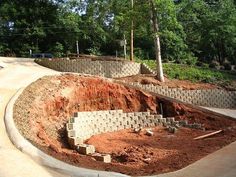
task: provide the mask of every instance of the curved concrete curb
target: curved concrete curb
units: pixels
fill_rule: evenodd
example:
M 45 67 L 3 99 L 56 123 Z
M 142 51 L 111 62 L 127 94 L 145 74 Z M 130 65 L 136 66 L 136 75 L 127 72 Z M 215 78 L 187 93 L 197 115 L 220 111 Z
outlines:
M 74 177 L 128 177 L 127 175 L 119 174 L 121 173 L 109 172 L 92 170 L 78 167 L 71 165 L 56 159 L 46 154 L 45 153 L 34 146 L 20 134 L 14 122 L 13 115 L 13 109 L 15 101 L 16 101 L 22 92 L 23 92 L 24 88 L 22 88 L 12 97 L 6 108 L 4 120 L 5 121 L 6 129 L 10 139 L 16 147 L 24 153 L 25 153 L 29 155 L 38 163 L 42 165 L 50 167 L 56 170 Z

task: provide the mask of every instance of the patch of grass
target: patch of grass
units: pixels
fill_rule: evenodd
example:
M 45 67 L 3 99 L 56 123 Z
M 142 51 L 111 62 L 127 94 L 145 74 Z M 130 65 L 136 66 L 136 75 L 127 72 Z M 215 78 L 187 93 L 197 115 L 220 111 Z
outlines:
M 193 82 L 202 82 L 218 84 L 222 85 L 223 84 L 230 84 L 231 81 L 236 80 L 236 73 L 232 72 L 222 71 L 215 70 L 204 67 L 199 67 L 193 66 L 168 63 L 164 63 L 163 66 L 164 74 L 168 76 L 168 78 L 173 79 L 185 80 L 189 80 Z M 155 70 L 156 66 L 156 64 L 154 60 L 138 60 L 138 62 L 141 62 L 147 64 L 150 68 Z

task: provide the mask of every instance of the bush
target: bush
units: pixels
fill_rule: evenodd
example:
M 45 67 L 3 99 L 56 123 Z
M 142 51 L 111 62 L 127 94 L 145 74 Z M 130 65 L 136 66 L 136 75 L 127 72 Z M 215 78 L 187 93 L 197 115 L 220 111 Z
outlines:
M 189 65 L 196 65 L 197 61 L 197 58 L 195 57 L 191 57 L 189 56 L 187 60 L 186 58 L 186 64 Z
M 86 50 L 88 51 L 90 55 L 95 55 L 100 56 L 103 54 L 99 51 L 101 50 L 97 47 L 92 47 Z
M 202 62 L 198 61 L 196 64 L 196 66 L 200 67 L 209 68 L 209 64 Z
M 197 67 L 185 65 L 165 63 L 163 65 L 164 73 L 168 78 L 173 79 L 185 80 L 189 80 L 193 82 L 197 82 L 218 83 L 222 83 L 229 82 L 235 80 L 236 80 L 236 75 L 225 71 L 218 71 L 214 70 L 204 67 Z M 147 64 L 150 68 L 155 69 L 156 69 L 156 64 L 155 60 L 140 60 L 138 61 Z M 207 66 L 205 63 L 203 66 Z
M 57 41 L 51 50 L 53 53 L 55 57 L 62 57 L 63 56 L 64 46 L 60 43 L 58 42 Z
M 139 58 L 146 58 L 147 57 L 147 53 L 146 55 L 145 51 L 140 48 L 134 48 L 134 55 Z

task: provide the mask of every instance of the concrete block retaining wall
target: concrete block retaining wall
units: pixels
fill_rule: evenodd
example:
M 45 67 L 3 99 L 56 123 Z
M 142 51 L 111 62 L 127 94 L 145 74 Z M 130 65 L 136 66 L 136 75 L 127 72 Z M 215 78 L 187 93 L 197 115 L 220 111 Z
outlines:
M 108 111 L 81 112 L 75 113 L 74 117 L 70 118 L 66 126 L 67 130 L 68 138 L 74 138 L 73 143 L 79 142 L 80 143 L 94 135 L 109 132 L 114 132 L 119 130 L 131 128 L 150 127 L 162 124 L 168 122 L 174 122 L 174 118 L 162 118 L 162 115 L 151 115 L 150 112 L 141 112 L 125 113 L 121 110 L 110 110 Z
M 155 74 L 155 73 L 149 66 L 144 63 L 141 64 L 141 69 L 142 73 L 140 74 Z
M 137 83 L 133 83 L 129 85 L 132 85 L 138 87 L 145 90 L 163 95 L 169 97 L 177 99 L 182 101 L 188 103 L 195 105 L 208 107 L 225 108 L 236 108 L 236 91 L 229 91 L 217 89 L 197 90 L 184 90 L 180 88 L 169 88 L 166 86 L 156 86 L 152 84 L 144 85 Z
M 38 59 L 34 61 L 39 64 L 48 68 L 63 72 L 73 72 L 87 74 L 96 75 L 109 78 L 122 77 L 139 74 L 149 74 L 153 72 L 145 65 L 138 63 L 126 61 L 108 61 L 102 60 L 80 59 L 75 60 L 59 59 Z

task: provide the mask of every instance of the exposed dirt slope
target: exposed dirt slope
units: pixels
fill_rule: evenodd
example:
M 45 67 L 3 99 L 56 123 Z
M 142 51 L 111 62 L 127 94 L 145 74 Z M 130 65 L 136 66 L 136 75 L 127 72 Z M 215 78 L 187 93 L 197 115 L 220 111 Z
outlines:
M 30 141 L 35 145 L 49 154 L 57 158 L 76 165 L 84 167 L 102 170 L 108 170 L 135 175 L 145 175 L 171 171 L 181 168 L 195 161 L 229 143 L 236 140 L 236 131 L 232 127 L 236 125 L 234 121 L 229 120 L 208 114 L 205 114 L 200 111 L 192 109 L 184 105 L 170 102 L 156 97 L 138 90 L 127 88 L 121 85 L 112 83 L 100 78 L 92 77 L 86 77 L 69 74 L 59 76 L 50 76 L 40 79 L 26 88 L 26 89 L 16 102 L 14 109 L 14 119 L 21 133 Z M 96 147 L 102 151 L 109 151 L 110 147 L 114 147 L 113 163 L 106 164 L 96 161 L 90 157 L 83 156 L 70 149 L 67 143 L 65 125 L 72 114 L 77 111 L 93 111 L 98 110 L 121 109 L 125 112 L 141 111 L 145 111 L 149 110 L 153 113 L 159 113 L 158 101 L 163 103 L 163 108 L 165 116 L 174 116 L 178 119 L 186 119 L 190 122 L 198 122 L 204 124 L 207 130 L 213 130 L 224 129 L 224 133 L 215 138 L 195 144 L 190 143 L 192 138 L 196 135 L 205 133 L 201 131 L 192 131 L 183 129 L 173 137 L 164 131 L 159 132 L 158 128 L 153 140 L 145 136 L 137 137 L 126 130 L 122 132 L 109 134 L 91 139 L 91 143 L 95 142 L 96 138 L 105 144 L 110 135 L 115 137 L 106 145 L 108 149 L 103 149 L 100 146 Z M 137 156 L 145 156 L 147 153 L 148 149 L 148 156 L 153 154 L 153 157 L 160 156 L 159 161 L 153 161 L 147 165 L 143 161 L 144 157 L 136 159 L 135 162 L 131 162 L 128 157 L 127 162 L 119 162 L 119 153 L 125 152 L 135 156 L 137 151 Z M 156 148 L 156 141 L 160 143 L 158 147 L 163 150 L 152 152 L 152 149 Z M 189 150 L 190 146 L 194 146 L 193 150 Z M 173 156 L 168 155 L 169 153 Z M 164 160 L 163 162 L 161 156 Z

